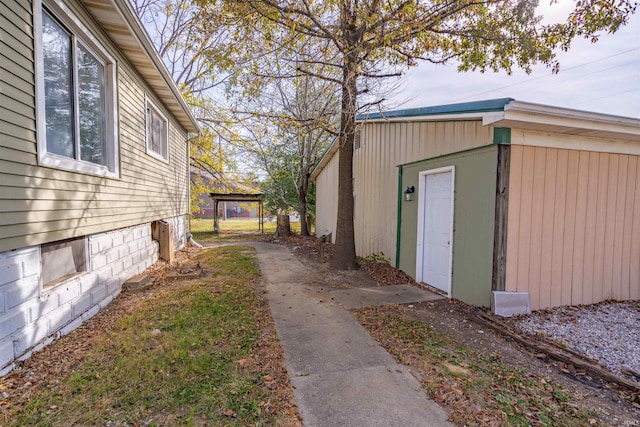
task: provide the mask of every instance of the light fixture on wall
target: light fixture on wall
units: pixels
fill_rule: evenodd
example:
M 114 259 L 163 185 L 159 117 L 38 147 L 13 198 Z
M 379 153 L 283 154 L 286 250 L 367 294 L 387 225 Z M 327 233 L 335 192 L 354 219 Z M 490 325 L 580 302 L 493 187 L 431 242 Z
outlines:
M 408 186 L 404 193 L 404 197 L 405 201 L 411 201 L 413 200 L 413 196 L 415 192 L 415 188 L 414 186 L 410 186 L 409 188 Z

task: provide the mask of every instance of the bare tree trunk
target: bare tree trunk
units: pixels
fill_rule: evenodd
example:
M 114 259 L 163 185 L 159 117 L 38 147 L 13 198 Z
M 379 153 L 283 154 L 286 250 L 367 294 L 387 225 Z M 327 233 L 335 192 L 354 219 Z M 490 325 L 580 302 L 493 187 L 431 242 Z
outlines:
M 356 65 L 353 58 L 354 54 L 350 52 L 345 55 L 343 71 L 343 78 L 341 120 L 341 129 L 339 137 L 340 142 L 338 172 L 338 204 L 335 251 L 332 261 L 333 267 L 339 270 L 348 270 L 357 268 L 354 235 L 353 206 L 353 145 L 355 134 L 355 120 L 357 84 L 356 77 Z
M 301 227 L 301 236 L 310 236 L 310 231 L 306 220 L 307 216 L 307 197 L 309 185 L 309 174 L 303 170 L 300 177 L 300 182 L 298 196 L 300 207 L 298 211 L 300 217 Z

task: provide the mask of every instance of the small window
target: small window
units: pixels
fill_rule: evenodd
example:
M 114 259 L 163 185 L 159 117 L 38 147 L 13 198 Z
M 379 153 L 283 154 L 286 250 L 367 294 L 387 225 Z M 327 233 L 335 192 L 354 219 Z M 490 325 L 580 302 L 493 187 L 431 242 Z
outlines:
M 37 79 L 38 109 L 38 154 L 40 163 L 47 166 L 105 176 L 118 177 L 115 99 L 115 62 L 106 52 L 72 13 L 63 5 L 56 3 L 39 5 L 38 19 Z
M 359 149 L 361 145 L 361 131 L 358 127 L 355 131 L 354 140 L 354 150 L 357 149 Z
M 157 158 L 166 162 L 169 162 L 168 137 L 168 122 L 165 116 L 160 112 L 159 108 L 147 99 L 146 102 L 146 127 L 147 153 Z
M 86 238 L 78 238 L 45 244 L 41 246 L 41 254 L 42 272 L 41 276 L 44 289 L 49 288 L 81 273 L 87 271 L 86 248 Z

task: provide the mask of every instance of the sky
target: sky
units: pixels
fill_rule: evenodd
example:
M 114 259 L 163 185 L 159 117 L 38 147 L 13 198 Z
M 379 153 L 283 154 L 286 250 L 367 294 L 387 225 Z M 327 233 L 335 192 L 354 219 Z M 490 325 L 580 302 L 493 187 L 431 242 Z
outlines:
M 544 65 L 534 67 L 533 72 L 528 75 L 523 71 L 515 69 L 511 76 L 504 73 L 457 72 L 455 63 L 440 65 L 424 63 L 409 71 L 403 84 L 390 101 L 394 109 L 420 107 L 509 97 L 516 100 L 636 118 L 640 118 L 640 12 L 636 12 L 627 25 L 614 34 L 603 34 L 598 42 L 594 44 L 587 40 L 575 40 L 569 52 L 560 52 L 556 55 L 560 63 L 560 72 L 555 75 Z M 574 1 L 561 0 L 560 4 L 549 6 L 548 0 L 541 0 L 542 5 L 540 11 L 548 22 L 556 22 L 569 11 Z

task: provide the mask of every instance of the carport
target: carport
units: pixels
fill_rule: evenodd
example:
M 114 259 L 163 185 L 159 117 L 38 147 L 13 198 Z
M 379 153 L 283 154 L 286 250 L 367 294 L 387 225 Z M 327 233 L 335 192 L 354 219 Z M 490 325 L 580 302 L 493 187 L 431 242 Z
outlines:
M 254 194 L 240 193 L 220 193 L 210 192 L 209 197 L 213 200 L 214 206 L 214 232 L 219 235 L 220 231 L 218 208 L 219 202 L 255 202 L 259 203 L 259 228 L 262 233 L 264 232 L 263 203 L 263 194 L 261 193 Z

